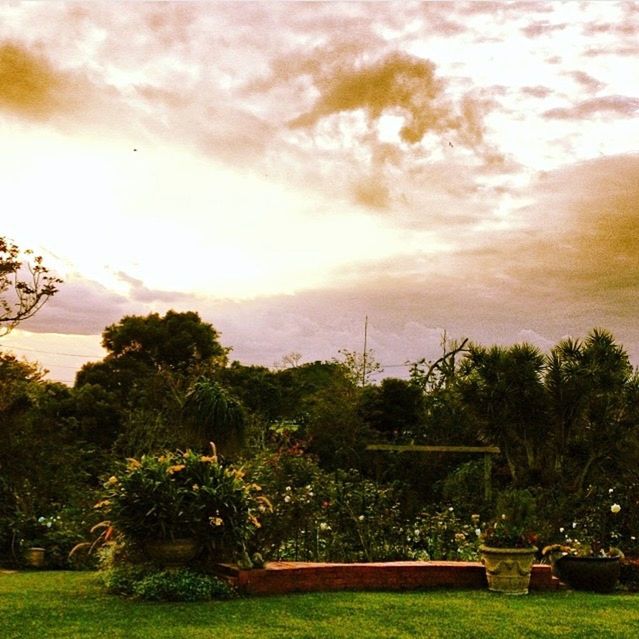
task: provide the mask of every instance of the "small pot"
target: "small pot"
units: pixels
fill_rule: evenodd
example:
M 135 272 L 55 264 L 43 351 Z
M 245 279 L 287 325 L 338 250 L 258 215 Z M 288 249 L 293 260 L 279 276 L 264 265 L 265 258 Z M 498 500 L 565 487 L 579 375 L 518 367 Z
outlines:
M 30 547 L 25 550 L 24 555 L 24 560 L 27 566 L 36 568 L 40 568 L 44 567 L 45 563 L 45 549 L 41 547 Z

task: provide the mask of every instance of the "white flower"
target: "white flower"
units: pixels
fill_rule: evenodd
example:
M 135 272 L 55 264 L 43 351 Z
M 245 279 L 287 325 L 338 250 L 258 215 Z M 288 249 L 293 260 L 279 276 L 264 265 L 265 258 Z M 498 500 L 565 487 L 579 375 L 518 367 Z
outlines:
M 635 536 L 631 536 L 630 539 L 634 541 L 636 540 L 636 537 Z
M 308 492 L 308 496 L 311 497 L 315 496 L 313 495 L 315 494 L 311 491 L 312 492 Z
M 451 512 L 455 511 L 454 510 L 454 509 L 451 505 L 448 510 Z
M 364 515 L 361 515 L 358 517 L 359 521 L 364 521 L 365 518 Z
M 286 486 L 285 490 L 288 492 L 290 492 L 292 490 L 291 487 L 292 486 Z
M 481 530 L 480 528 L 476 528 L 475 531 L 476 536 L 479 537 L 481 534 Z
M 325 522 L 321 522 L 319 526 L 319 529 L 322 531 L 326 531 L 331 530 L 331 528 L 329 524 Z
M 611 512 L 615 514 L 620 512 L 621 508 L 621 507 L 619 504 L 615 503 L 610 507 Z
M 615 489 L 611 488 L 608 490 L 609 494 L 610 494 L 614 492 L 614 490 Z
M 288 495 L 287 494 L 284 498 L 284 502 L 289 503 L 291 501 L 291 497 Z
M 573 522 L 572 524 L 572 528 L 575 529 L 577 526 L 576 522 Z

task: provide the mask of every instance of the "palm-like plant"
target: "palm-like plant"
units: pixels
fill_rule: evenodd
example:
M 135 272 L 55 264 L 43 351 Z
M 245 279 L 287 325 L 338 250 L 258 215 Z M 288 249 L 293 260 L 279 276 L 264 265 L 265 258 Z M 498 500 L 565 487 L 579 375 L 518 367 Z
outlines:
M 191 423 L 204 445 L 210 441 L 215 441 L 221 452 L 230 453 L 243 445 L 246 423 L 246 412 L 242 403 L 216 381 L 205 377 L 200 377 L 191 386 L 187 393 L 183 409 L 186 421 Z

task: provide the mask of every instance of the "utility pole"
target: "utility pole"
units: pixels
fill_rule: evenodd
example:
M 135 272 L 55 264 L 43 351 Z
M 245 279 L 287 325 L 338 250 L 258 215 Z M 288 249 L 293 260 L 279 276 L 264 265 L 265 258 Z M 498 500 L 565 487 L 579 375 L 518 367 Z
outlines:
M 366 386 L 366 379 L 367 357 L 367 336 L 368 318 L 366 314 L 365 318 L 364 335 L 364 346 L 362 366 L 362 387 Z

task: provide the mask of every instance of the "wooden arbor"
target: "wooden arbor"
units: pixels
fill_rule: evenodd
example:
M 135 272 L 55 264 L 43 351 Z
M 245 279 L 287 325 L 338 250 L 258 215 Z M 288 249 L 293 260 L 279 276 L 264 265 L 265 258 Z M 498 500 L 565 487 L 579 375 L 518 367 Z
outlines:
M 501 452 L 499 448 L 494 446 L 450 446 L 408 445 L 376 444 L 371 444 L 366 447 L 367 450 L 424 453 L 453 453 L 457 454 L 461 453 L 480 454 L 484 454 L 484 496 L 486 501 L 490 501 L 492 494 L 492 456 Z

